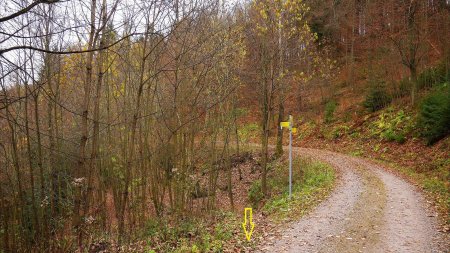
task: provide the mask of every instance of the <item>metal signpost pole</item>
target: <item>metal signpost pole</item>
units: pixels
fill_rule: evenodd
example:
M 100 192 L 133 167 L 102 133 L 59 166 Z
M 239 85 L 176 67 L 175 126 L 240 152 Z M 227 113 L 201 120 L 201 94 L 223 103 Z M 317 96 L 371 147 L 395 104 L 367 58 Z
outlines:
M 292 115 L 289 115 L 289 121 L 284 122 L 280 122 L 280 126 L 282 130 L 284 127 L 289 129 L 289 199 L 291 199 L 292 195 L 292 149 L 293 133 L 296 133 L 297 130 L 298 129 L 293 127 L 293 119 Z
M 289 142 L 289 199 L 291 199 L 292 195 L 292 122 L 291 124 L 289 134 L 290 141 Z

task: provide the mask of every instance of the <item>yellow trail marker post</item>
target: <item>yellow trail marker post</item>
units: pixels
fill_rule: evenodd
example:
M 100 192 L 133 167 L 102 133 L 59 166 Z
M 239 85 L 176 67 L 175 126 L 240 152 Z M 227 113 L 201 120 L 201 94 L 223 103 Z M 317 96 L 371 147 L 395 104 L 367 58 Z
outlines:
M 291 115 L 289 115 L 289 121 L 285 122 L 280 122 L 280 126 L 282 130 L 283 127 L 288 128 L 289 128 L 289 152 L 289 200 L 292 196 L 292 134 L 297 132 L 297 128 L 294 128 L 293 125 L 293 116 Z
M 250 241 L 255 225 L 252 220 L 252 208 L 245 208 L 244 213 L 244 223 L 242 223 L 242 225 L 247 241 Z M 249 224 L 250 225 L 249 229 L 247 229 L 247 225 Z
M 284 128 L 289 128 L 290 124 L 290 122 L 281 122 L 280 124 L 281 128 L 286 127 Z

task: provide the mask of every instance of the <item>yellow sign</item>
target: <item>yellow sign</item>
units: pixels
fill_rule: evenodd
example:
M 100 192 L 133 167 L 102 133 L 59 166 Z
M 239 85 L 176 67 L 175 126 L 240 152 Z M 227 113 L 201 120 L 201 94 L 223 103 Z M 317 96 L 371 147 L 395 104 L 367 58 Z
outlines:
M 283 129 L 283 127 L 287 127 L 286 128 L 290 126 L 290 122 L 280 122 L 280 125 Z
M 297 132 L 297 128 L 292 128 L 292 133 L 296 133 Z
M 245 208 L 244 213 L 244 223 L 242 223 L 243 230 L 244 230 L 247 241 L 250 241 L 255 225 L 252 220 L 252 208 Z M 250 224 L 249 229 L 247 229 L 247 224 Z M 249 219 L 246 218 L 249 217 Z M 249 222 L 249 223 L 247 222 L 248 220 Z

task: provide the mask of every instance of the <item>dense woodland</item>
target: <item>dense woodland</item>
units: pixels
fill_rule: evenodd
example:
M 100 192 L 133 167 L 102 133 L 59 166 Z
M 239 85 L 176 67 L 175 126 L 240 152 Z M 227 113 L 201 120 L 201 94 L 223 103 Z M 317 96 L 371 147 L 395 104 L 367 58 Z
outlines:
M 291 113 L 313 119 L 321 115 L 325 107 L 337 102 L 341 111 L 377 111 L 395 99 L 416 108 L 420 105 L 423 92 L 433 91 L 438 95 L 431 100 L 431 112 L 439 114 L 422 120 L 430 133 L 426 136 L 430 144 L 448 135 L 450 60 L 450 2 L 445 0 L 390 0 L 378 1 L 356 0 L 259 0 L 242 2 L 207 0 L 185 1 L 129 0 L 0 0 L 0 252 L 46 252 L 87 251 L 95 236 L 107 235 L 119 244 L 128 244 L 149 220 L 166 217 L 176 220 L 191 216 L 212 214 L 215 208 L 219 171 L 227 173 L 228 197 L 233 211 L 232 173 L 233 155 L 240 152 L 242 141 L 238 130 L 247 122 L 257 122 L 260 139 L 261 192 L 268 193 L 266 178 L 270 143 L 277 144 L 276 155 L 282 154 L 283 134 L 276 126 Z M 207 184 L 199 185 L 200 178 L 206 178 Z

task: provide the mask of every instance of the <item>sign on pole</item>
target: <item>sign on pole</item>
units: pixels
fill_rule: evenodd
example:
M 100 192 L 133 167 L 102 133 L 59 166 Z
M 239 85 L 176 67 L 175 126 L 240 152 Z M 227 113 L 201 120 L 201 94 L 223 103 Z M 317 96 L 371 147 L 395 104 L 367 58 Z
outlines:
M 293 119 L 292 115 L 289 115 L 289 121 L 285 122 L 281 122 L 280 124 L 281 130 L 283 127 L 288 128 L 289 128 L 289 199 L 291 199 L 292 195 L 292 134 L 297 132 L 297 128 L 293 128 Z

